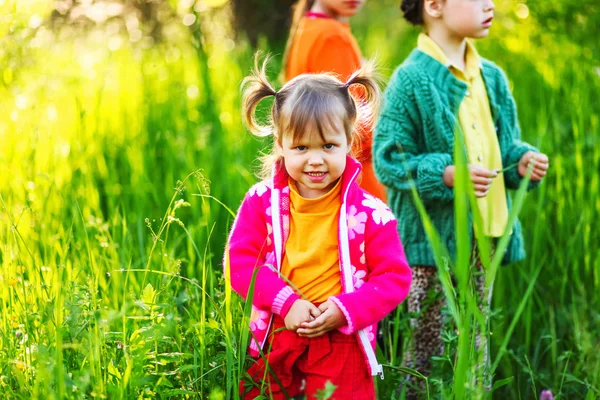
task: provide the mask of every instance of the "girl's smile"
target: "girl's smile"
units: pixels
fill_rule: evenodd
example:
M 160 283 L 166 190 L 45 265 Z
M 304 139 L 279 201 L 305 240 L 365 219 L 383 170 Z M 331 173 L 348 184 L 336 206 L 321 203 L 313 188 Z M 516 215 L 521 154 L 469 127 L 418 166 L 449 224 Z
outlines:
M 312 182 L 317 183 L 323 181 L 326 177 L 327 172 L 305 172 L 305 174 L 307 174 L 309 178 Z

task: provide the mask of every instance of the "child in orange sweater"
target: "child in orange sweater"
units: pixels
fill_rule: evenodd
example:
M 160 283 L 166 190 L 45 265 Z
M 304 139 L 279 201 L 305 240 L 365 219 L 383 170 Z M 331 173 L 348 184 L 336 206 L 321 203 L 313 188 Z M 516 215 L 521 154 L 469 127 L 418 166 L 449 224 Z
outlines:
M 283 62 L 284 80 L 288 81 L 301 74 L 308 73 L 333 72 L 344 82 L 362 65 L 362 54 L 348 24 L 349 18 L 359 12 L 366 0 L 349 1 L 345 0 L 299 0 L 296 4 L 290 33 Z M 357 159 L 363 166 L 361 187 L 382 200 L 386 200 L 385 188 L 377 179 L 373 171 L 371 151 L 372 145 L 372 126 L 364 126 L 359 131 L 361 139 L 353 149 Z

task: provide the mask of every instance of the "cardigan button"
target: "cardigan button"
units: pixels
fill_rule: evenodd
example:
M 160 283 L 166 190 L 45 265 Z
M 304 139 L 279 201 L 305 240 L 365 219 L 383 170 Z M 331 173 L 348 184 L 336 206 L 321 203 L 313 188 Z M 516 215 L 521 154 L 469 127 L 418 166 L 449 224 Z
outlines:
M 481 162 L 483 161 L 483 156 L 481 155 L 480 154 L 477 158 L 478 161 Z
M 476 129 L 477 127 L 477 126 L 474 122 L 472 125 L 472 129 Z
M 470 96 L 471 94 L 471 92 L 467 90 L 465 94 L 466 96 Z

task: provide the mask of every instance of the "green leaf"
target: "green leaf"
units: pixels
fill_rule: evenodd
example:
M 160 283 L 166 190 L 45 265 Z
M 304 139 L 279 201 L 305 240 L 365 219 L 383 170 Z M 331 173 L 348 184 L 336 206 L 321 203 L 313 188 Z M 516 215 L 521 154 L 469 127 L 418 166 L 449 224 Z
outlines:
M 108 372 L 109 374 L 114 376 L 118 379 L 120 380 L 122 376 L 119 370 L 114 365 L 112 361 L 108 364 Z
M 164 392 L 165 395 L 170 396 L 183 395 L 187 394 L 192 395 L 197 395 L 200 393 L 193 391 L 181 389 L 175 389 L 173 390 L 168 390 Z
M 325 400 L 331 398 L 337 388 L 337 386 L 333 384 L 329 381 L 327 381 L 325 385 L 325 389 L 317 390 L 315 397 L 320 400 Z
M 219 328 L 219 324 L 216 320 L 212 319 L 208 319 L 207 324 L 208 327 L 215 330 Z
M 225 395 L 222 389 L 220 388 L 216 388 L 212 390 L 209 396 L 209 400 L 223 400 L 225 399 Z
M 145 288 L 143 291 L 142 296 L 142 300 L 147 304 L 153 304 L 156 292 L 151 284 L 149 283 Z
M 509 384 L 509 383 L 513 382 L 514 378 L 512 375 L 511 377 L 496 381 L 493 385 L 492 391 L 494 391 L 504 386 Z

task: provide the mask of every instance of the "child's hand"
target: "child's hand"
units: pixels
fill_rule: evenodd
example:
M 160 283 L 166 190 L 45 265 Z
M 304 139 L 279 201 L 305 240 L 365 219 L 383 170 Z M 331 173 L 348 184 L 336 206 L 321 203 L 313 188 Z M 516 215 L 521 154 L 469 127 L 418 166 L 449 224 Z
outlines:
M 319 306 L 319 310 L 323 313 L 312 322 L 305 322 L 301 324 L 299 329 L 296 331 L 299 336 L 311 338 L 317 337 L 343 326 L 347 323 L 345 316 L 336 304 L 332 300 L 328 300 Z
M 486 196 L 490 188 L 494 178 L 498 175 L 498 172 L 478 165 L 470 164 L 468 166 L 470 174 L 470 177 L 473 183 L 476 197 L 481 198 Z
M 310 301 L 298 299 L 293 303 L 288 312 L 284 320 L 287 329 L 295 332 L 299 327 L 302 323 L 311 321 L 321 315 L 321 311 L 314 305 Z
M 489 190 L 494 178 L 498 175 L 497 171 L 488 169 L 479 165 L 469 164 L 468 166 L 470 178 L 473 183 L 476 197 L 480 198 L 486 196 Z M 443 175 L 443 181 L 446 186 L 450 187 L 454 187 L 454 182 L 455 166 L 447 166 Z
M 531 151 L 527 151 L 522 157 L 519 162 L 518 167 L 518 172 L 521 177 L 524 177 L 526 174 L 530 164 L 534 162 L 531 176 L 531 180 L 536 182 L 541 181 L 546 174 L 549 166 L 549 161 L 548 157 L 544 154 L 538 153 Z

